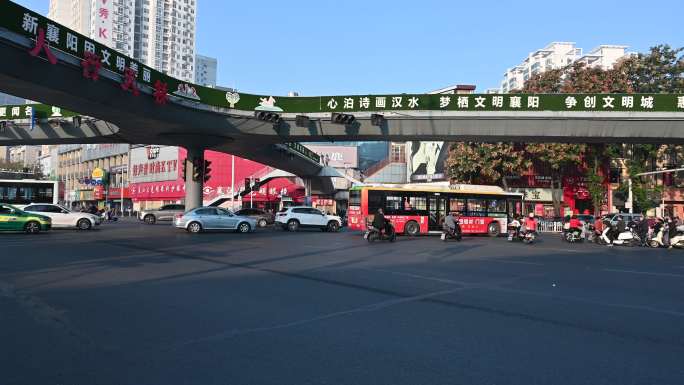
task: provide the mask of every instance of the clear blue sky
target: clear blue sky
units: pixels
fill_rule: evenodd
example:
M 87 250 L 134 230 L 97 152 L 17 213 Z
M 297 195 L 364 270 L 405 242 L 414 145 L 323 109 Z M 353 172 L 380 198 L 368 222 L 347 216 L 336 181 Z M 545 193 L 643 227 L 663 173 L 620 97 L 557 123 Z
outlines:
M 498 86 L 505 69 L 519 63 L 528 53 L 553 41 L 573 41 L 586 51 L 600 44 L 630 45 L 630 50 L 644 52 L 652 45 L 664 43 L 679 47 L 684 45 L 682 22 L 684 7 L 682 0 L 665 0 L 650 2 L 630 0 L 518 1 L 514 2 L 486 0 L 466 1 L 345 0 L 247 1 L 198 0 L 197 33 L 197 53 L 219 58 L 218 85 L 237 87 L 240 91 L 281 95 L 293 89 L 304 95 L 423 92 L 454 84 L 475 84 L 479 91 Z M 49 0 L 18 0 L 20 4 L 46 14 Z

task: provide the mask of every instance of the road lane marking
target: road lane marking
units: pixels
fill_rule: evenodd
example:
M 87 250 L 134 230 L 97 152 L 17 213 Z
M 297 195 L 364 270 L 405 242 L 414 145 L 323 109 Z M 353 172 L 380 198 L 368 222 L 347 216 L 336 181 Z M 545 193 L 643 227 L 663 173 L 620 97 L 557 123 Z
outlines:
M 669 277 L 684 278 L 684 274 L 664 273 L 655 272 L 639 271 L 633 270 L 611 269 L 601 269 L 604 271 L 620 273 L 636 274 L 647 275 L 658 276 Z
M 435 297 L 455 293 L 464 289 L 461 287 L 453 289 L 437 291 L 413 296 L 392 299 L 374 303 L 342 311 L 323 314 L 319 316 L 269 326 L 241 329 L 234 329 L 208 336 L 187 340 L 168 347 L 167 349 L 174 351 L 187 346 L 207 342 L 213 342 L 227 339 L 247 334 L 259 333 L 294 327 L 338 317 L 364 312 L 372 312 L 396 305 L 411 302 L 421 301 Z
M 603 302 L 581 297 L 566 295 L 540 292 L 518 289 L 509 288 L 497 286 L 485 287 L 484 289 L 495 291 L 519 294 L 524 295 L 534 296 L 551 299 L 558 299 L 579 302 L 587 304 L 635 310 L 643 311 L 647 311 L 680 317 L 684 317 L 684 312 L 657 308 L 649 306 L 635 305 L 617 303 Z
M 492 259 L 490 260 L 482 260 L 480 261 L 489 262 L 507 263 L 516 264 L 532 265 L 537 266 L 544 266 L 544 264 L 542 263 L 531 262 L 523 261 L 515 261 L 496 259 Z

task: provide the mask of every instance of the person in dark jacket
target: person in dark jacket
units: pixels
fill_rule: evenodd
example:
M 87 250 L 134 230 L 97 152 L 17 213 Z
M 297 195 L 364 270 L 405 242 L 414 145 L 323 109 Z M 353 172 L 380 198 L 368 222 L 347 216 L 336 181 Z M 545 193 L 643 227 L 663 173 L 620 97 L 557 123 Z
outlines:
M 677 234 L 677 224 L 675 220 L 671 219 L 669 219 L 668 226 L 667 231 L 668 229 L 668 241 L 675 237 Z M 671 243 L 669 243 L 667 248 L 671 248 L 673 247 Z
M 648 219 L 646 218 L 642 218 L 637 224 L 636 228 L 639 236 L 641 240 L 641 246 L 645 246 L 647 245 L 647 241 L 649 226 Z
M 670 218 L 666 217 L 663 221 L 662 225 L 663 229 L 662 244 L 667 247 L 671 246 L 670 245 L 669 236 L 669 226 Z
M 373 228 L 374 227 L 382 232 L 389 233 L 388 222 L 385 217 L 383 211 L 380 207 L 377 212 L 373 219 L 372 224 Z

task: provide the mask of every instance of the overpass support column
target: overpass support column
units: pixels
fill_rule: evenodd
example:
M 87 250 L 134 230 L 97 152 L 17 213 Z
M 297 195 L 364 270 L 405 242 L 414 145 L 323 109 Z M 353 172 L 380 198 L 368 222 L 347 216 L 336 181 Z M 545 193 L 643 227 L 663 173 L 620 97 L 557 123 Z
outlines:
M 303 179 L 305 191 L 305 205 L 308 206 L 312 206 L 312 201 L 311 190 L 312 178 L 308 177 L 303 178 Z
M 200 207 L 203 205 L 203 173 L 201 169 L 204 164 L 204 149 L 196 148 L 187 148 L 187 156 L 185 160 L 185 211 Z

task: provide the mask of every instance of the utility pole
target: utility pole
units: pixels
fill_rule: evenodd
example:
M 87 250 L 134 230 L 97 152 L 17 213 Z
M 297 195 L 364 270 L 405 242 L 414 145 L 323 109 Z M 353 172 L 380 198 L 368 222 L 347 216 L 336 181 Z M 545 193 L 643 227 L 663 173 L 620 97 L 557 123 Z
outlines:
M 231 210 L 235 210 L 234 198 L 235 194 L 234 186 L 235 178 L 235 156 L 231 154 L 231 195 L 230 199 L 231 205 Z

